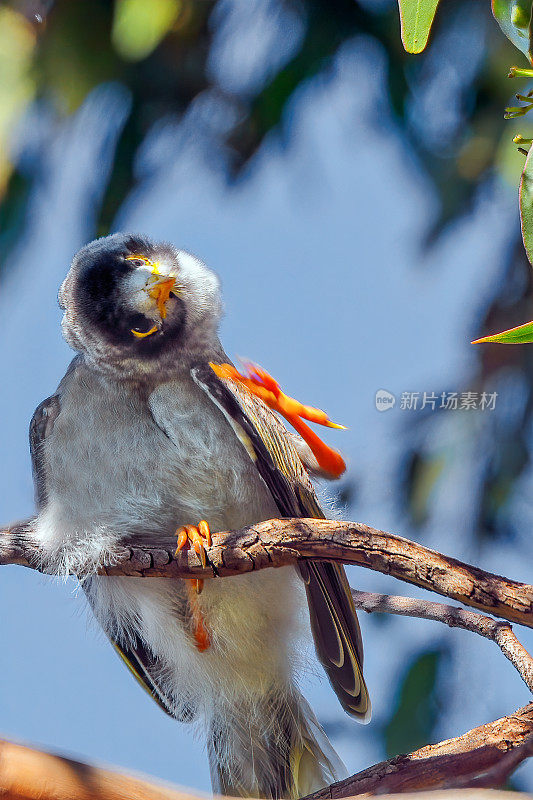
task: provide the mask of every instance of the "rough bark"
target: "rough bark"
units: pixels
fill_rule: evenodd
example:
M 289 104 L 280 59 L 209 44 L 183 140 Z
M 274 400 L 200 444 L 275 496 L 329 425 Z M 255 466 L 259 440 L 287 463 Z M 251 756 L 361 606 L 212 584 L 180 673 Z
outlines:
M 377 530 L 360 523 L 312 519 L 275 519 L 253 525 L 239 531 L 213 533 L 213 544 L 207 551 L 207 567 L 203 568 L 194 552 L 185 549 L 175 556 L 175 540 L 169 538 L 160 542 L 136 540 L 132 543 L 118 548 L 113 562 L 102 570 L 109 575 L 187 577 L 204 578 L 234 575 L 258 569 L 295 564 L 298 558 L 327 560 L 362 566 L 394 577 L 510 621 L 533 627 L 533 586 L 490 573 L 424 547 L 407 539 Z M 40 553 L 31 540 L 32 521 L 0 531 L 0 564 L 14 563 L 44 571 Z
M 382 762 L 325 789 L 308 796 L 305 800 L 332 800 L 366 794 L 391 794 L 449 787 L 460 782 L 465 776 L 469 781 L 473 776 L 480 777 L 494 769 L 511 753 L 520 751 L 521 760 L 527 757 L 530 751 L 522 746 L 529 740 L 533 730 L 533 702 L 513 714 L 473 729 L 461 736 L 432 745 L 428 745 L 408 755 L 401 755 L 388 761 Z M 508 772 L 497 773 L 491 786 L 497 786 L 506 779 Z M 513 760 L 513 769 L 518 765 Z

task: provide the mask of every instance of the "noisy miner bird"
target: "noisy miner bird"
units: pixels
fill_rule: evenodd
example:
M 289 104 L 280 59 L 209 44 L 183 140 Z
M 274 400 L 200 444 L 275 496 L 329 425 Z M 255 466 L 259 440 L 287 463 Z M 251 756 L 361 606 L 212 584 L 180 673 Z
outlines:
M 99 623 L 135 677 L 166 712 L 180 721 L 198 721 L 205 731 L 213 790 L 228 795 L 297 798 L 340 778 L 344 768 L 295 683 L 300 662 L 297 632 L 305 587 L 316 650 L 344 710 L 358 717 L 369 718 L 370 704 L 362 673 L 363 649 L 354 607 L 342 565 L 302 561 L 298 576 L 293 566 L 201 581 L 163 578 L 106 577 L 96 574 L 102 565 L 112 562 L 118 545 L 178 534 L 178 549 L 191 544 L 204 560 L 211 530 L 231 530 L 274 517 L 324 517 L 307 472 L 339 475 L 344 462 L 300 420 L 307 410 L 283 394 L 274 380 L 257 368 L 246 378 L 229 363 L 217 335 L 222 305 L 217 276 L 192 254 L 141 235 L 117 234 L 93 241 L 78 252 L 59 291 L 64 339 L 77 353 L 55 393 L 38 407 L 31 422 L 30 439 L 39 510 L 35 533 L 48 566 L 59 574 L 76 573 Z M 283 412 L 312 444 L 287 431 L 273 408 Z

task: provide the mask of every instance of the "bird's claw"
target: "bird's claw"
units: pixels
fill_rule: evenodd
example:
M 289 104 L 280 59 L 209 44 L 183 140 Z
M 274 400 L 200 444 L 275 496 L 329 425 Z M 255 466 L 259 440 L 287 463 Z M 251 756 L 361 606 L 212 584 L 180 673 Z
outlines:
M 192 545 L 204 569 L 207 565 L 206 547 L 210 547 L 212 543 L 211 533 L 207 521 L 201 520 L 197 526 L 191 525 L 180 526 L 175 533 L 178 538 L 175 556 L 188 544 Z M 193 636 L 196 648 L 201 652 L 209 648 L 211 643 L 209 632 L 206 626 L 197 596 L 202 591 L 204 584 L 204 579 L 186 579 L 189 595 L 189 606 L 192 618 Z
M 199 558 L 203 568 L 207 567 L 207 562 L 206 547 L 210 547 L 212 543 L 212 539 L 210 529 L 207 521 L 201 520 L 198 524 L 198 526 L 190 525 L 181 526 L 175 533 L 178 538 L 175 556 L 189 543 L 191 544 Z M 201 593 L 204 583 L 203 579 L 192 579 L 195 585 L 197 593 Z

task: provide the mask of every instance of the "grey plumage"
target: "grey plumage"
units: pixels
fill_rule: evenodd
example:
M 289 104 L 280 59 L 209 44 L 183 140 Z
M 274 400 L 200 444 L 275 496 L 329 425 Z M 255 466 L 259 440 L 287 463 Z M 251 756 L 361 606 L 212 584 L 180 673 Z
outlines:
M 306 446 L 288 435 L 281 423 L 260 401 L 215 378 L 207 362 L 228 361 L 216 336 L 221 307 L 218 278 L 194 257 L 169 245 L 156 245 L 142 236 L 117 235 L 89 244 L 76 257 L 60 292 L 65 339 L 79 352 L 54 395 L 38 408 L 29 429 L 39 511 L 37 536 L 49 562 L 58 573 L 78 573 L 95 616 L 143 686 L 168 713 L 184 721 L 195 719 L 205 730 L 214 788 L 230 794 L 297 797 L 334 780 L 342 768 L 313 714 L 293 684 L 299 659 L 296 642 L 302 619 L 302 591 L 292 569 L 269 570 L 229 579 L 208 581 L 196 601 L 209 629 L 211 647 L 200 653 L 192 637 L 193 611 L 185 582 L 154 579 L 100 578 L 94 574 L 99 564 L 111 561 L 118 542 L 152 534 L 172 536 L 178 526 L 207 519 L 212 529 L 233 529 L 276 516 L 322 516 L 302 461 Z M 318 653 L 344 707 L 352 713 L 369 714 L 368 697 L 361 672 L 362 648 L 358 627 L 341 568 L 313 563 L 303 570 Z M 174 292 L 160 308 L 151 288 L 160 275 L 175 277 Z

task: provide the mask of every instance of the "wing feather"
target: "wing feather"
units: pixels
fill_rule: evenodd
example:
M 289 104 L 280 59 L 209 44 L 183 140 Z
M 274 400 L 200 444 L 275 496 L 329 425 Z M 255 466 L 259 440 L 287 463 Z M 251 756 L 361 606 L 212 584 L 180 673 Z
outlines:
M 43 450 L 44 442 L 53 429 L 54 423 L 60 412 L 60 401 L 58 395 L 53 395 L 40 403 L 33 415 L 29 429 L 30 451 L 34 481 L 36 505 L 39 509 L 43 508 L 47 500 L 46 471 Z
M 309 476 L 295 447 L 293 438 L 276 414 L 243 386 L 233 381 L 219 379 L 207 364 L 195 366 L 192 372 L 193 377 L 225 415 L 248 452 L 275 500 L 281 516 L 324 518 Z M 370 702 L 363 674 L 363 646 L 355 609 L 343 566 L 326 562 L 301 562 L 299 569 L 306 586 L 311 626 L 318 656 L 343 707 L 347 712 L 365 720 L 370 717 Z

